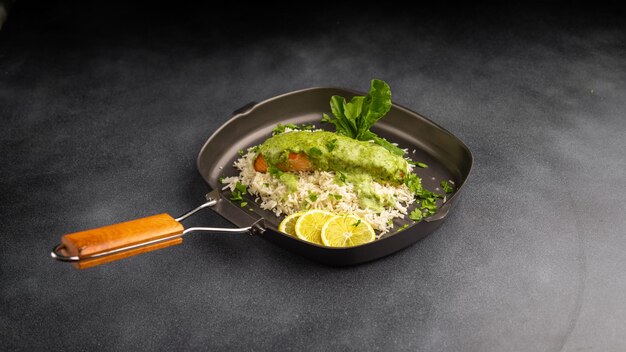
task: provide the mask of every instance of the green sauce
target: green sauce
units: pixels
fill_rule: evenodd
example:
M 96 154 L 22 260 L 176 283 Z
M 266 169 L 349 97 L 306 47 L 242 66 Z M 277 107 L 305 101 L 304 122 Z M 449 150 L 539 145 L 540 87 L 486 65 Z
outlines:
M 281 173 L 279 177 L 280 180 L 286 185 L 290 192 L 290 193 L 295 191 L 296 189 L 297 191 L 298 181 L 298 177 L 295 175 L 291 173 Z
M 276 135 L 266 140 L 259 148 L 259 153 L 263 155 L 268 165 L 275 165 L 286 162 L 289 153 L 303 153 L 307 155 L 311 163 L 317 170 L 338 172 L 344 175 L 343 180 L 356 186 L 361 206 L 380 211 L 389 200 L 382 199 L 371 190 L 371 181 L 374 180 L 398 184 L 402 183 L 407 172 L 408 162 L 402 157 L 391 153 L 382 146 L 370 142 L 360 141 L 334 133 L 325 131 L 311 132 L 294 131 Z M 297 185 L 297 177 L 290 178 L 289 173 L 284 173 L 279 178 L 291 189 Z

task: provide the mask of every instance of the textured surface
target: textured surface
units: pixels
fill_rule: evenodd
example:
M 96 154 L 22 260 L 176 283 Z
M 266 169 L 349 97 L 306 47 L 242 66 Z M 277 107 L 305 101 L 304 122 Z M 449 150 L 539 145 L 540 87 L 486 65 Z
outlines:
M 626 31 L 622 15 L 606 8 L 573 10 L 503 9 L 424 10 L 417 12 L 314 11 L 305 17 L 291 15 L 285 9 L 255 20 L 230 12 L 189 8 L 169 12 L 109 6 L 29 7 L 18 2 L 0 34 L 0 189 L 1 193 L 0 349 L 29 351 L 54 347 L 61 350 L 167 350 L 180 349 L 243 350 L 322 350 L 537 351 L 623 351 L 626 347 L 626 200 Z M 319 266 L 260 240 L 240 235 L 193 235 L 179 246 L 79 272 L 49 258 L 48 253 L 61 234 L 162 212 L 178 213 L 200 203 L 207 188 L 195 170 L 194 159 L 205 139 L 241 105 L 296 89 L 326 84 L 364 90 L 373 76 L 387 80 L 392 88 L 395 101 L 428 116 L 460 137 L 475 154 L 475 168 L 458 206 L 439 230 L 420 243 L 394 255 L 366 265 L 341 269 Z M 228 227 L 227 222 L 209 211 L 189 223 Z

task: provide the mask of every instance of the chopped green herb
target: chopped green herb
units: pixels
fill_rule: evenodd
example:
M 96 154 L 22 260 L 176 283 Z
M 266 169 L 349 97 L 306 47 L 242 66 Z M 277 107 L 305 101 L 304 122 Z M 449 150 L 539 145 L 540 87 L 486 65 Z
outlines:
M 247 206 L 248 203 L 244 201 L 243 203 L 242 201 L 240 205 L 243 209 L 243 207 Z
M 284 125 L 279 123 L 272 131 L 272 135 L 278 135 L 276 134 L 284 133 L 286 128 L 293 128 L 293 129 L 297 128 L 297 126 L 293 124 L 284 124 Z
M 244 151 L 243 150 L 239 150 L 238 152 L 240 156 L 243 156 L 244 155 Z
M 243 201 L 243 195 L 247 193 L 247 187 L 239 182 L 237 182 L 233 191 L 230 199 L 234 201 Z
M 255 146 L 250 149 L 255 153 L 258 153 L 259 149 L 260 151 L 260 146 L 258 145 Z
M 282 173 L 282 171 L 275 166 L 274 165 L 270 165 L 268 168 L 268 172 L 273 176 L 276 177 L 280 177 L 280 176 Z
M 421 178 L 416 175 L 411 173 L 406 177 L 404 182 L 407 187 L 415 194 L 418 195 L 425 190 L 423 188 L 421 182 L 422 182 Z
M 445 180 L 444 179 L 441 183 L 441 185 L 445 193 L 452 193 L 454 191 L 454 187 L 453 187 Z
M 323 154 L 321 150 L 319 148 L 313 147 L 309 149 L 308 155 L 314 157 L 318 157 L 322 155 Z
M 237 182 L 235 186 L 236 190 L 240 190 L 238 191 L 242 193 L 242 194 L 246 194 L 247 192 L 247 187 L 241 183 L 239 182 Z
M 327 148 L 329 152 L 331 152 L 335 149 L 336 145 L 337 139 L 332 139 L 334 140 L 330 140 L 326 145 Z
M 399 227 L 397 231 L 398 231 L 398 232 L 403 230 L 409 227 L 409 224 L 404 224 L 403 226 Z
M 428 165 L 422 162 L 416 162 L 409 159 L 406 159 L 409 164 L 415 165 L 421 168 L 428 168 Z
M 418 222 L 422 220 L 423 216 L 422 210 L 415 208 L 409 215 L 409 217 L 410 219 L 416 221 L 414 222 Z M 407 226 L 408 228 L 408 224 L 404 226 Z
M 359 226 L 361 222 L 361 219 L 359 219 L 355 224 L 354 222 L 353 227 L 355 227 L 355 228 Z
M 345 183 L 347 178 L 345 174 L 340 171 L 338 171 L 336 175 L 336 177 L 341 183 Z
M 421 178 L 414 174 L 411 174 L 405 178 L 405 183 L 409 188 L 415 195 L 417 199 L 421 200 L 421 204 L 420 209 L 422 212 L 418 215 L 416 211 L 412 212 L 409 217 L 414 220 L 418 218 L 421 219 L 421 216 L 429 216 L 435 213 L 437 209 L 436 200 L 438 198 L 444 198 L 444 195 L 432 192 L 422 187 Z
M 299 126 L 291 123 L 283 124 L 279 123 L 272 131 L 272 135 L 275 135 L 280 134 L 285 132 L 286 128 L 288 128 L 292 130 L 312 130 L 316 127 L 315 126 L 311 124 L 303 124 Z
M 310 192 L 308 198 L 313 202 L 315 202 L 318 198 L 318 194 L 314 192 Z
M 225 177 L 219 177 L 219 182 L 223 184 L 225 183 L 224 178 Z
M 342 196 L 338 194 L 331 194 L 331 196 L 337 200 L 341 200 L 342 198 Z
M 437 208 L 436 202 L 436 198 L 426 198 L 428 199 L 423 199 L 421 203 L 420 209 L 424 211 L 424 216 L 428 217 L 428 216 L 432 215 L 436 212 Z

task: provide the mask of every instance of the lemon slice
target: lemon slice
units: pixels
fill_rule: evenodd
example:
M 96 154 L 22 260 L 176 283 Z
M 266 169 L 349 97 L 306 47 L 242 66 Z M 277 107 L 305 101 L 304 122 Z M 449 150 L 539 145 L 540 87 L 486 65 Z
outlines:
M 310 210 L 301 215 L 296 222 L 295 229 L 296 236 L 299 238 L 316 244 L 323 245 L 321 238 L 321 234 L 322 228 L 326 222 L 334 216 L 334 214 L 320 210 Z
M 376 237 L 375 232 L 371 225 L 367 222 L 353 215 L 339 215 L 332 218 L 326 222 L 322 229 L 321 238 L 324 245 L 331 247 L 350 247 L 368 243 L 374 241 Z
M 287 234 L 294 236 L 296 236 L 295 227 L 296 222 L 303 213 L 304 212 L 298 212 L 288 216 L 284 219 L 283 219 L 279 225 L 278 230 Z

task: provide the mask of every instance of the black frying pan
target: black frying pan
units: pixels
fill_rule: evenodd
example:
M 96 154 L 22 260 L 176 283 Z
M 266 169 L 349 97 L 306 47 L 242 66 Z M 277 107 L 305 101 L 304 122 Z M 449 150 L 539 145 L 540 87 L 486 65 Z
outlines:
M 207 194 L 207 202 L 195 209 L 176 219 L 166 214 L 162 214 L 105 227 L 64 235 L 61 243 L 53 248 L 52 257 L 58 260 L 72 262 L 80 269 L 180 243 L 184 234 L 195 231 L 242 232 L 260 236 L 284 248 L 316 261 L 330 265 L 353 265 L 373 260 L 391 254 L 420 240 L 440 226 L 453 207 L 470 172 L 473 160 L 472 154 L 463 142 L 446 130 L 424 117 L 404 107 L 393 104 L 388 114 L 373 126 L 372 131 L 408 150 L 411 158 L 429 165 L 426 169 L 416 168 L 415 172 L 422 178 L 423 185 L 430 190 L 435 190 L 442 180 L 452 180 L 456 186 L 453 194 L 448 196 L 444 204 L 440 200 L 438 211 L 433 215 L 417 223 L 408 219 L 396 220 L 394 228 L 403 230 L 391 231 L 376 241 L 359 246 L 344 248 L 330 248 L 307 242 L 278 231 L 278 225 L 281 219 L 269 211 L 261 209 L 252 199 L 248 199 L 248 205 L 244 209 L 229 200 L 229 191 L 223 191 L 219 178 L 234 175 L 238 173 L 232 166 L 240 151 L 261 143 L 270 136 L 273 128 L 279 123 L 312 123 L 321 128 L 329 127 L 319 124 L 323 113 L 330 113 L 329 104 L 331 96 L 338 95 L 348 98 L 365 93 L 339 88 L 310 88 L 281 95 L 259 103 L 251 103 L 236 111 L 233 117 L 218 129 L 207 141 L 198 155 L 197 166 L 200 173 L 213 190 Z M 225 229 L 198 227 L 185 229 L 180 222 L 197 211 L 207 206 L 240 228 Z

